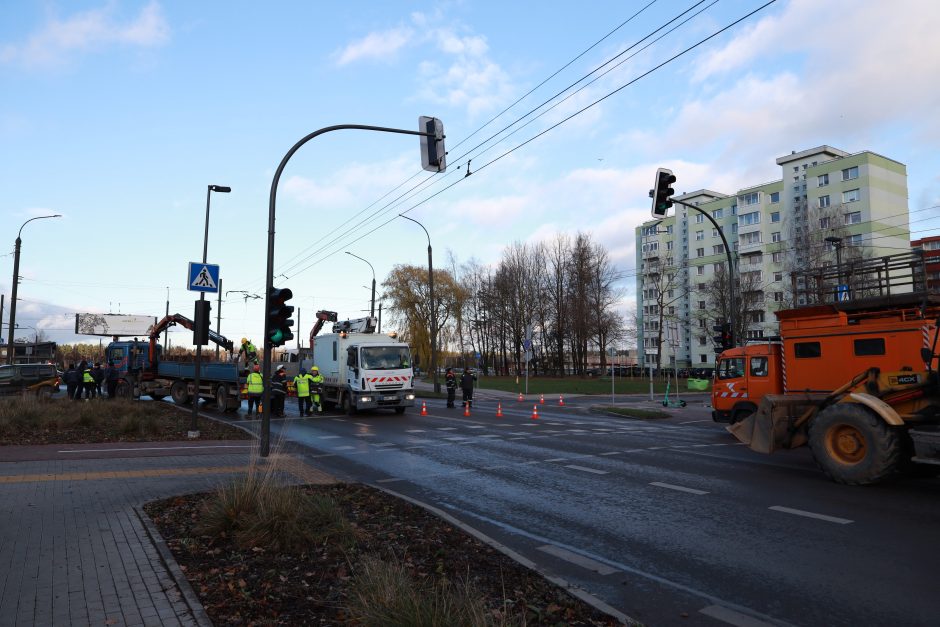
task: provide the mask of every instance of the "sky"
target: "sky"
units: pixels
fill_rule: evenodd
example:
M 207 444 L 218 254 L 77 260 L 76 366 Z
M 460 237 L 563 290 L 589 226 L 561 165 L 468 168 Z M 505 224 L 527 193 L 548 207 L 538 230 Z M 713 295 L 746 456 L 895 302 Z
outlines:
M 871 150 L 907 165 L 912 238 L 940 234 L 940 49 L 935 36 L 940 3 L 919 1 L 789 0 L 708 0 L 571 3 L 444 2 L 280 3 L 99 0 L 43 1 L 7 0 L 0 4 L 0 225 L 0 293 L 6 293 L 2 337 L 7 334 L 15 239 L 27 219 L 60 213 L 23 226 L 16 336 L 42 334 L 58 342 L 99 341 L 73 333 L 75 313 L 117 313 L 161 317 L 169 309 L 191 317 L 199 293 L 187 290 L 189 261 L 202 261 L 208 185 L 231 186 L 231 194 L 211 194 L 207 261 L 222 269 L 222 335 L 261 341 L 264 293 L 270 192 L 276 168 L 296 141 L 323 127 L 349 123 L 417 131 L 418 116 L 435 116 L 443 121 L 449 162 L 445 173 L 422 172 L 418 137 L 359 130 L 332 131 L 305 144 L 288 161 L 277 187 L 274 285 L 291 288 L 301 321 L 294 333 L 306 339 L 317 309 L 337 310 L 341 319 L 368 315 L 373 270 L 379 287 L 395 264 L 427 265 L 427 237 L 406 215 L 422 223 L 431 237 L 435 268 L 455 268 L 472 259 L 495 265 L 507 245 L 584 232 L 606 247 L 622 278 L 624 312 L 634 304 L 635 227 L 650 218 L 649 192 L 657 166 L 674 169 L 679 193 L 704 188 L 726 193 L 781 177 L 776 157 L 824 144 L 851 152 Z M 191 333 L 171 333 L 173 345 L 189 345 Z

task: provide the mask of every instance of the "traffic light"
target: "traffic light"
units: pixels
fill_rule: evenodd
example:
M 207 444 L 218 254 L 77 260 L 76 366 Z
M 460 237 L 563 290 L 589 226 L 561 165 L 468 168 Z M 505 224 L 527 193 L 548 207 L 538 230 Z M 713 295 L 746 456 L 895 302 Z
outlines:
M 713 330 L 718 334 L 713 336 L 713 340 L 715 344 L 715 349 L 717 353 L 734 347 L 733 336 L 730 323 L 725 322 L 718 325 L 713 326 Z
M 210 317 L 211 307 L 210 301 L 204 300 L 197 300 L 195 303 L 195 308 L 193 324 L 193 345 L 206 346 L 209 342 Z
M 295 324 L 291 317 L 295 307 L 285 304 L 293 296 L 292 291 L 286 288 L 280 289 L 272 288 L 270 295 L 270 303 L 266 322 L 267 340 L 274 346 L 280 346 L 295 338 L 290 328 Z
M 661 219 L 666 217 L 668 213 L 668 209 L 674 205 L 670 197 L 676 194 L 672 184 L 676 182 L 676 177 L 671 170 L 663 168 L 658 168 L 656 174 L 654 184 L 654 188 L 650 193 L 651 198 L 653 198 L 652 209 L 652 218 Z
M 422 162 L 422 168 L 427 171 L 436 172 L 444 172 L 446 168 L 446 153 L 444 143 L 444 132 L 441 120 L 426 116 L 419 116 L 419 132 L 433 134 L 429 137 L 422 135 L 420 139 Z

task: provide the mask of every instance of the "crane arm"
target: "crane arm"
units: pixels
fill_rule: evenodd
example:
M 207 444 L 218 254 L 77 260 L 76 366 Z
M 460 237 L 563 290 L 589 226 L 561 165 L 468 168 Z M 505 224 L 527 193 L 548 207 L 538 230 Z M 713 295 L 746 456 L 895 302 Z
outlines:
M 153 326 L 150 331 L 150 347 L 149 351 L 150 363 L 155 363 L 156 345 L 162 332 L 172 326 L 178 324 L 189 330 L 194 330 L 194 322 L 180 313 L 167 315 Z M 209 340 L 231 353 L 234 349 L 234 342 L 210 329 L 208 335 Z
M 338 317 L 336 312 L 321 310 L 316 313 L 317 320 L 310 332 L 309 338 L 310 340 L 310 346 L 313 346 L 314 337 L 318 334 L 327 321 L 336 322 Z

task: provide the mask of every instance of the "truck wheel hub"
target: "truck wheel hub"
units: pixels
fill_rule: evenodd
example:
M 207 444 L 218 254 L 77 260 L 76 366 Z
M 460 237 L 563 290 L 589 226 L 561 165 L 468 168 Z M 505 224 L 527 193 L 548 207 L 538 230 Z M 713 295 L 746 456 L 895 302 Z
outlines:
M 844 463 L 858 463 L 864 459 L 867 451 L 866 442 L 863 436 L 856 428 L 846 425 L 839 425 L 831 430 L 828 440 L 828 447 L 832 456 Z

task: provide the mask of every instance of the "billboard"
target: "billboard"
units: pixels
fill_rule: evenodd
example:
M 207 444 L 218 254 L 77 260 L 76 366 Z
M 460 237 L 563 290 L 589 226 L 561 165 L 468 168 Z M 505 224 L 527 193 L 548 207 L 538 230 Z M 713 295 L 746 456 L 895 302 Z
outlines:
M 75 333 L 83 335 L 110 336 L 149 336 L 149 330 L 158 320 L 153 316 L 114 314 L 76 313 Z

